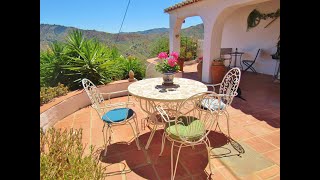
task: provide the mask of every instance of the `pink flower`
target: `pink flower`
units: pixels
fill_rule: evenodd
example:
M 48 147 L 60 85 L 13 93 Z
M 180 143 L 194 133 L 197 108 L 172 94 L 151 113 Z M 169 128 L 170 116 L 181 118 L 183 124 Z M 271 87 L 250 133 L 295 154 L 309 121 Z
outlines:
M 159 52 L 158 58 L 160 59 L 164 59 L 168 57 L 168 56 L 166 52 L 161 52 L 160 54 Z
M 168 64 L 172 67 L 174 67 L 176 62 L 178 61 L 176 59 L 171 57 L 171 58 L 168 59 Z
M 178 59 L 179 54 L 178 53 L 173 51 L 170 55 L 174 57 L 176 59 Z

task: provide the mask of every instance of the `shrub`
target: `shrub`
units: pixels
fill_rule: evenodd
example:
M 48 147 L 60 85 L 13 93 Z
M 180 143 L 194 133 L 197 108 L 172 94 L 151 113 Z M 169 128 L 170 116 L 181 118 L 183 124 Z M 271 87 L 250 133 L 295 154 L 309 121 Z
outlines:
M 180 39 L 180 52 L 179 56 L 182 58 L 189 60 L 196 58 L 197 54 L 197 41 L 189 37 L 183 36 L 181 36 Z M 167 52 L 169 55 L 169 38 L 167 37 L 162 37 L 158 39 L 152 44 L 151 52 L 151 56 L 153 57 L 155 57 L 161 52 Z
M 58 83 L 58 86 L 54 87 L 41 87 L 40 90 L 40 105 L 50 102 L 53 98 L 58 97 L 64 95 L 66 95 L 68 91 L 68 87 L 67 87 L 60 83 Z
M 76 130 L 71 129 L 62 131 L 51 128 L 45 132 L 40 128 L 40 178 L 45 180 L 50 179 L 93 179 L 98 180 L 104 178 L 104 174 L 105 168 L 100 165 L 98 160 L 97 151 L 94 151 L 94 147 L 90 146 L 90 152 L 88 155 L 84 155 L 84 148 L 82 142 L 82 129 Z
M 82 88 L 81 81 L 84 78 L 90 79 L 94 83 L 98 85 L 107 83 L 116 80 L 124 79 L 128 78 L 129 67 L 135 72 L 135 77 L 141 80 L 144 76 L 144 64 L 139 60 L 133 57 L 127 59 L 120 55 L 118 50 L 114 47 L 109 47 L 94 39 L 86 39 L 80 31 L 73 31 L 67 35 L 66 43 L 52 43 L 48 51 L 40 53 L 40 79 L 41 87 L 51 86 L 52 87 L 56 86 L 59 82 L 66 85 L 72 90 Z
M 193 39 L 189 37 L 181 37 L 180 44 L 181 45 L 180 52 L 180 57 L 181 57 L 187 60 L 192 60 L 196 58 L 197 54 L 197 42 Z
M 129 56 L 124 63 L 126 66 L 126 71 L 125 78 L 129 78 L 128 73 L 131 69 L 134 73 L 135 78 L 140 80 L 144 78 L 145 77 L 145 73 L 146 65 L 140 60 L 133 56 Z
M 166 37 L 161 37 L 159 38 L 152 44 L 151 49 L 151 57 L 155 57 L 161 52 L 167 52 L 168 55 L 169 53 L 169 37 L 165 36 Z

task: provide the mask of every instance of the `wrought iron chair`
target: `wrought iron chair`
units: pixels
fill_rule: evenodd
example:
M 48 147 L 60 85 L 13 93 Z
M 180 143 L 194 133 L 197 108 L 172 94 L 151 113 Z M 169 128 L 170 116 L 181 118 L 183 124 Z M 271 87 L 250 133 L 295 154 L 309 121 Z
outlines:
M 120 93 L 124 93 L 128 90 L 105 93 L 100 93 L 98 89 L 90 80 L 86 79 L 82 79 L 82 84 L 90 100 L 91 100 L 92 106 L 97 112 L 99 116 L 104 123 L 103 129 L 102 129 L 104 140 L 105 147 L 104 156 L 106 156 L 107 150 L 107 146 L 111 144 L 112 128 L 113 126 L 124 125 L 129 124 L 132 129 L 138 150 L 141 150 L 138 137 L 139 133 L 137 121 L 137 116 L 135 112 L 127 106 L 134 104 L 130 101 L 130 97 L 128 94 L 128 101 L 126 102 L 111 103 L 110 99 L 112 94 Z M 106 94 L 109 102 L 105 103 L 104 97 L 101 95 Z M 132 119 L 135 125 L 135 129 L 131 123 Z M 105 125 L 107 127 L 105 130 Z
M 210 175 L 212 174 L 211 170 L 210 155 L 210 151 L 211 147 L 210 142 L 207 136 L 212 128 L 215 122 L 219 117 L 219 113 L 220 109 L 209 109 L 204 107 L 206 106 L 210 106 L 211 101 L 207 100 L 217 101 L 219 105 L 221 101 L 221 96 L 213 92 L 206 92 L 202 93 L 199 93 L 190 97 L 178 105 L 177 109 L 173 110 L 168 109 L 164 110 L 160 105 L 156 106 L 157 111 L 161 116 L 166 125 L 165 126 L 162 141 L 161 153 L 158 155 L 161 156 L 163 152 L 166 139 L 172 142 L 171 149 L 171 180 L 175 178 L 181 148 L 190 146 L 194 147 L 196 145 L 205 144 L 208 152 L 208 159 L 209 163 Z M 179 147 L 175 164 L 174 166 L 173 150 L 174 146 Z M 204 106 L 199 106 L 205 101 Z
M 225 75 L 221 83 L 217 84 L 208 84 L 206 85 L 213 88 L 213 92 L 216 92 L 215 87 L 219 85 L 219 89 L 218 92 L 220 97 L 221 95 L 221 102 L 219 103 L 215 100 L 210 99 L 209 101 L 212 101 L 210 106 L 204 106 L 209 109 L 214 110 L 220 109 L 219 114 L 220 115 L 225 115 L 227 120 L 227 126 L 228 136 L 231 137 L 230 135 L 229 124 L 229 115 L 226 108 L 230 106 L 232 102 L 234 97 L 237 96 L 237 90 L 239 86 L 241 75 L 241 70 L 237 67 L 234 68 L 230 69 Z M 218 127 L 221 132 L 221 129 L 219 125 L 219 121 L 218 120 L 215 129 Z
M 254 59 L 255 60 L 245 60 L 247 59 L 242 60 L 242 63 L 246 66 L 248 67 L 244 70 L 244 72 L 248 70 L 249 69 L 254 72 L 257 73 L 257 72 L 254 68 L 253 66 L 256 61 L 257 58 L 261 49 L 258 49 L 258 50 Z

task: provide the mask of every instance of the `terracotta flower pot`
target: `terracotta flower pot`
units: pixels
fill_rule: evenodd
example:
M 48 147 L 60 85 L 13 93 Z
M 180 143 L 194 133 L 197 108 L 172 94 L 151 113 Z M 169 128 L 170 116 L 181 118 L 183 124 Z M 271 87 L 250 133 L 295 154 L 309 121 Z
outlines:
M 202 67 L 203 61 L 201 60 L 197 65 L 197 67 L 198 77 L 200 81 L 202 78 Z
M 225 66 L 223 61 L 213 61 L 211 68 L 211 72 L 213 84 L 216 84 L 221 83 L 221 82 L 227 71 L 227 68 Z
M 179 56 L 177 64 L 178 62 L 180 70 L 181 71 L 183 71 L 183 68 L 185 59 L 184 58 L 180 58 Z

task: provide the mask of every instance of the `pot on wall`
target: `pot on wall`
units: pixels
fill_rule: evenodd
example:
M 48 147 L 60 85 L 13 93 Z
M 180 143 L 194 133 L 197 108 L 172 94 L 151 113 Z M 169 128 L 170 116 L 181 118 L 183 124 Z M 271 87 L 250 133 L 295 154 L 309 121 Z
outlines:
M 178 62 L 180 70 L 181 71 L 183 71 L 183 69 L 185 58 L 180 58 L 179 56 L 177 64 Z
M 212 64 L 211 68 L 211 72 L 213 84 L 216 84 L 221 83 L 221 82 L 223 79 L 227 71 L 227 69 L 224 64 L 224 61 L 213 61 Z
M 197 64 L 197 68 L 198 78 L 200 80 L 202 80 L 202 67 L 203 61 L 202 60 L 198 62 L 200 63 Z

